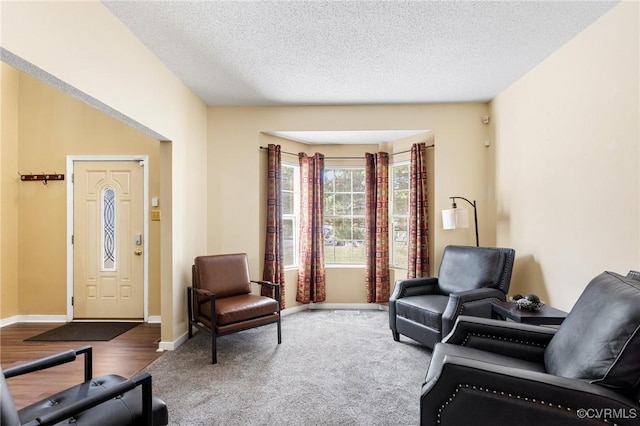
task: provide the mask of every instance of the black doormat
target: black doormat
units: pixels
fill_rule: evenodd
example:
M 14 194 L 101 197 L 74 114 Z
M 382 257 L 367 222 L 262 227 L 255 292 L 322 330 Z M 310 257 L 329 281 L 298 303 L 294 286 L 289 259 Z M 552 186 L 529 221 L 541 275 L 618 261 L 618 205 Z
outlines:
M 71 322 L 27 339 L 24 341 L 108 341 L 129 330 L 141 324 L 137 322 Z

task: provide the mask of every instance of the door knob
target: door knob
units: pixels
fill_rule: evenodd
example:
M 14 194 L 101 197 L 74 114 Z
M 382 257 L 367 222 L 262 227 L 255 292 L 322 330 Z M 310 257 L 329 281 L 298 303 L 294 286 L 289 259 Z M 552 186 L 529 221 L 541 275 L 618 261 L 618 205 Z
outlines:
M 140 249 L 136 249 L 134 252 L 135 255 L 140 256 L 142 254 L 142 250 Z

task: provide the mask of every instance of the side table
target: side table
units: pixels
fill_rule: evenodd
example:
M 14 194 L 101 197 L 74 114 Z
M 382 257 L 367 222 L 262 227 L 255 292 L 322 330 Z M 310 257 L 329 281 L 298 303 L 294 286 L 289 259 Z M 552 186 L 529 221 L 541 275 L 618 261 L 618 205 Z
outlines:
M 516 322 L 521 323 L 540 325 L 560 325 L 566 317 L 568 313 L 552 307 L 545 305 L 533 311 L 519 308 L 512 302 L 492 301 L 492 318 L 510 319 Z

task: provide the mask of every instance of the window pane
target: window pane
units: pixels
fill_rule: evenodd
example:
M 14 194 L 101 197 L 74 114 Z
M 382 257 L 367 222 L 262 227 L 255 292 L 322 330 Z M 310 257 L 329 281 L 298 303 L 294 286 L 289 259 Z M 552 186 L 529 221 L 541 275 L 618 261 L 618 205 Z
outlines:
M 392 189 L 391 194 L 392 218 L 393 224 L 391 232 L 391 262 L 394 267 L 407 268 L 408 238 L 409 191 L 410 181 L 410 168 L 409 164 L 402 164 L 392 166 Z
M 328 216 L 332 216 L 335 215 L 335 195 L 331 193 L 332 194 L 327 194 L 325 191 L 324 198 L 324 214 Z
M 330 247 L 331 251 L 331 259 L 330 263 L 352 263 L 351 247 L 346 245 L 344 241 L 338 241 L 335 246 Z M 329 261 L 325 259 L 326 262 L 330 262 Z
M 285 267 L 292 267 L 298 264 L 298 231 L 297 227 L 299 214 L 300 192 L 300 185 L 299 166 L 291 164 L 283 164 L 281 167 L 282 189 L 282 216 L 283 252 L 283 261 Z
M 392 200 L 393 208 L 393 215 L 409 215 L 409 190 L 397 190 L 393 192 L 393 202 Z
M 336 245 L 344 245 L 344 240 L 351 240 L 351 219 L 339 217 L 334 219 L 334 230 L 333 230 L 336 240 Z
M 103 262 L 101 270 L 106 271 L 115 271 L 116 267 L 115 263 L 116 259 L 116 240 L 116 220 L 115 197 L 115 191 L 112 187 L 108 187 L 103 190 L 102 217 L 103 230 L 102 237 L 102 254 Z
M 335 184 L 334 186 L 335 179 L 335 175 L 333 169 L 325 169 L 324 174 L 324 187 L 325 193 L 328 192 L 335 192 Z
M 364 263 L 365 257 L 365 252 L 364 241 L 338 241 L 337 245 L 329 247 L 325 247 L 325 260 L 329 263 Z
M 351 237 L 355 240 L 360 240 L 364 241 L 365 239 L 365 219 L 363 218 L 354 218 L 353 221 L 353 233 L 352 231 L 353 237 Z
M 323 229 L 324 239 L 324 243 L 325 247 L 335 245 L 335 240 L 336 240 L 334 231 L 335 227 L 335 218 L 325 218 L 324 223 Z
M 400 166 L 395 166 L 392 168 L 393 172 L 393 189 L 398 190 L 409 189 L 409 165 L 404 165 Z
M 393 218 L 393 241 L 408 241 L 408 222 L 407 218 Z
M 294 222 L 294 218 L 283 218 L 283 227 L 282 231 L 283 235 L 283 250 L 284 266 L 290 266 L 295 264 L 294 255 L 295 257 Z
M 364 168 L 338 168 L 336 169 L 325 169 L 325 182 L 331 182 L 332 187 L 325 186 L 325 214 L 324 223 L 325 263 L 364 263 L 364 215 L 365 211 L 364 184 Z
M 354 263 L 364 263 L 365 261 L 365 246 L 364 241 L 355 241 L 352 247 L 352 260 L 350 260 Z
M 336 177 L 335 186 L 335 192 L 351 192 L 351 170 L 342 170 L 338 169 L 334 171 Z
M 406 268 L 408 259 L 408 219 L 404 217 L 399 218 L 394 216 L 393 220 L 392 241 L 392 265 L 399 267 Z
M 365 194 L 353 194 L 353 214 L 355 215 L 359 215 L 364 216 L 365 214 Z
M 351 215 L 351 193 L 343 194 L 339 193 L 335 195 L 335 215 Z
M 364 169 L 357 169 L 359 170 L 354 170 L 352 171 L 353 181 L 353 192 L 364 192 L 365 190 L 365 174 Z
M 406 269 L 408 266 L 408 241 L 400 242 L 393 241 L 393 266 Z
M 324 249 L 324 253 L 325 263 L 336 263 L 335 248 L 335 246 L 331 245 L 329 246 L 325 245 Z
M 294 193 L 292 192 L 283 192 L 282 195 L 282 213 L 285 214 L 293 214 L 294 212 Z
M 285 218 L 287 217 L 283 218 L 282 227 L 282 231 L 283 239 L 286 240 L 293 240 L 294 236 L 294 219 L 292 218 Z
M 294 167 L 288 166 L 281 166 L 281 170 L 282 190 L 284 191 L 294 191 Z

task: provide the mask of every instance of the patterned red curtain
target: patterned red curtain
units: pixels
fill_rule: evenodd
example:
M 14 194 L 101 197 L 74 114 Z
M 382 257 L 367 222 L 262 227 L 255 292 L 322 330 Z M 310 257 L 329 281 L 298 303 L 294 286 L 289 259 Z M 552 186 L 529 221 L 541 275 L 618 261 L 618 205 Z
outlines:
M 324 155 L 316 153 L 312 158 L 303 153 L 299 155 L 301 185 L 300 186 L 301 198 L 300 221 L 300 257 L 296 301 L 306 304 L 313 302 L 323 302 L 326 298 L 324 258 L 323 214 L 324 210 Z
M 389 254 L 389 219 L 388 215 L 389 161 L 389 154 L 382 152 L 374 154 L 366 153 L 365 158 L 366 162 L 365 169 L 365 253 L 366 259 L 365 280 L 367 291 L 367 303 L 383 303 L 389 301 L 390 285 Z
M 281 170 L 281 149 L 280 145 L 268 144 L 267 183 L 267 207 L 265 253 L 264 257 L 263 280 L 280 284 L 281 310 L 285 308 L 285 283 L 283 253 L 282 216 L 282 193 Z M 261 294 L 270 297 L 274 297 L 274 289 L 266 286 L 261 286 Z
M 411 149 L 410 172 L 409 240 L 408 267 L 407 277 L 411 278 L 429 276 L 428 229 L 428 207 L 427 184 L 426 147 L 425 143 L 413 144 Z

